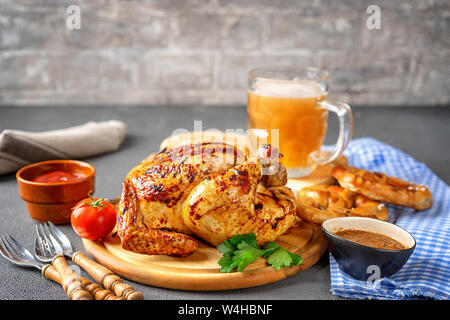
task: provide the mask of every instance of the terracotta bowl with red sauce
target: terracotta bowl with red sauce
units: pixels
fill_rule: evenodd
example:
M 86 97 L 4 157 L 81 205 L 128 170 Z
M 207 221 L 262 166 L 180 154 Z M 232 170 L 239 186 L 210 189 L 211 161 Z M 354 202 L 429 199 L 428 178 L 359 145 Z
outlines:
M 73 207 L 81 200 L 87 197 L 89 192 L 95 193 L 95 175 L 96 171 L 93 166 L 85 162 L 74 160 L 51 160 L 35 163 L 24 167 L 18 171 L 16 175 L 20 196 L 25 202 L 30 216 L 35 220 L 42 222 L 50 221 L 56 224 L 61 224 L 70 222 L 70 215 Z

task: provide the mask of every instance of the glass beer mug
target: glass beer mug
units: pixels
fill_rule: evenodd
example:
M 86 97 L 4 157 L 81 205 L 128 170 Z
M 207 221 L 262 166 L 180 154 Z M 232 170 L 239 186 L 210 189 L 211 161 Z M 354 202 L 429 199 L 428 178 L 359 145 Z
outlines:
M 328 96 L 330 72 L 311 67 L 279 66 L 257 68 L 249 72 L 248 104 L 247 108 L 249 133 L 265 139 L 265 143 L 269 143 L 279 148 L 280 152 L 283 156 L 281 162 L 286 166 L 289 178 L 301 177 L 310 174 L 318 164 L 325 164 L 334 160 L 344 151 L 352 137 L 353 127 L 353 119 L 351 109 L 347 103 L 326 100 Z M 339 133 L 336 144 L 331 152 L 321 152 L 321 147 L 326 134 L 329 111 L 337 113 L 339 121 Z

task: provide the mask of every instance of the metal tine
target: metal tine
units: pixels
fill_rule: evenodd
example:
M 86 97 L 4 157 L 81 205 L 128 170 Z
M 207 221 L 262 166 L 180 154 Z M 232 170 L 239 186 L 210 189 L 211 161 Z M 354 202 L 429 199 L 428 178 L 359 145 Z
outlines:
M 50 252 L 51 250 L 51 255 L 54 256 L 58 254 L 62 254 L 63 252 L 61 245 L 60 245 L 56 239 L 51 233 L 49 229 L 48 225 L 44 224 L 43 226 L 42 224 L 42 230 L 46 240 L 47 243 L 48 241 Z
M 43 226 L 42 224 L 42 229 L 48 243 L 50 251 L 53 256 L 57 254 L 57 251 L 51 238 L 50 239 L 51 235 L 49 233 L 48 229 L 45 224 Z
M 19 244 L 12 236 L 9 235 L 1 237 L 3 247 L 8 253 L 8 254 L 11 259 L 10 261 L 21 264 L 34 265 L 35 261 L 33 257 L 29 251 L 20 244 Z
M 19 250 L 22 255 L 25 259 L 26 260 L 31 261 L 29 260 L 34 260 L 34 258 L 30 251 L 23 246 L 15 239 L 10 235 L 6 235 L 6 239 L 8 239 L 13 243 L 15 248 Z
M 46 256 L 45 250 L 43 246 L 42 242 L 39 238 L 39 236 L 36 236 L 34 242 L 34 252 L 33 252 L 36 259 L 42 262 L 51 262 L 52 258 L 51 256 Z
M 15 250 L 6 238 L 7 237 L 3 236 L 1 237 L 4 247 L 5 247 L 5 251 L 6 249 L 10 255 L 11 256 L 16 259 L 17 259 L 21 258 L 16 254 Z
M 38 234 L 43 245 L 44 251 L 44 255 L 48 257 L 52 257 L 58 254 L 59 252 L 59 248 L 61 247 L 56 248 L 52 240 L 49 236 L 47 232 L 49 232 L 44 229 L 44 225 L 40 224 L 39 226 L 38 224 Z
M 2 235 L 0 238 L 0 253 L 7 259 L 11 261 L 15 259 L 14 258 L 11 254 L 9 249 L 8 248 L 5 243 L 4 237 Z
M 41 250 L 42 248 L 42 254 L 45 256 L 51 256 L 51 254 L 48 243 L 44 234 L 41 224 L 37 224 L 36 227 L 37 234 L 39 239 L 38 243 L 41 245 L 40 248 Z
M 50 230 L 50 229 L 48 224 L 44 224 L 46 230 L 46 234 L 47 234 L 55 250 L 55 254 L 63 254 L 63 249 L 60 243 L 57 239 L 58 238 L 54 236 Z
M 67 249 L 71 248 L 71 244 L 70 241 L 64 233 L 59 229 L 51 222 L 46 223 L 46 224 L 49 228 L 51 232 L 55 237 L 60 244 L 62 245 L 63 249 Z
M 44 254 L 43 253 L 45 249 L 44 248 L 40 237 L 39 234 L 35 237 L 34 246 L 35 248 L 35 252 L 37 248 L 38 249 L 40 254 Z
M 12 262 L 17 264 L 21 264 L 24 263 L 24 260 L 16 255 L 13 248 L 11 246 L 7 241 L 5 237 L 3 235 L 1 238 L 1 246 L 4 250 L 7 255 L 7 256 L 4 257 L 6 258 Z
M 9 234 L 4 237 L 5 240 L 9 245 L 15 254 L 17 256 L 21 258 L 21 260 L 27 260 L 27 258 L 29 258 L 24 251 L 25 249 L 16 241 L 15 241 Z

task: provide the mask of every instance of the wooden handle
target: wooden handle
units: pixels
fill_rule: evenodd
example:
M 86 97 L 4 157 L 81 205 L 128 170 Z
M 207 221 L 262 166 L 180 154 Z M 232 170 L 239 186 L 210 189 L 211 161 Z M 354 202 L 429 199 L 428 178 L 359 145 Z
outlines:
M 80 276 L 82 288 L 86 289 L 92 296 L 96 300 L 125 300 L 125 297 L 117 297 L 112 291 L 103 289 L 101 286 L 96 283 L 93 283 L 89 280 L 85 278 Z M 57 270 L 50 264 L 43 266 L 42 275 L 46 278 L 61 284 L 61 278 Z
M 66 261 L 62 255 L 56 255 L 52 260 L 52 264 L 58 272 L 60 277 L 60 283 L 63 287 L 67 294 L 71 300 L 92 300 L 92 297 L 90 293 L 82 288 L 81 283 L 80 277 L 72 270 L 68 266 Z
M 99 284 L 92 282 L 87 279 L 83 277 L 79 277 L 81 278 L 82 285 L 85 289 L 91 293 L 95 300 L 125 300 L 125 298 L 116 296 L 111 290 L 103 289 Z
M 72 261 L 81 267 L 97 282 L 102 284 L 105 288 L 113 291 L 117 296 L 122 297 L 128 300 L 140 300 L 144 299 L 143 294 L 134 290 L 130 285 L 123 283 L 122 279 L 116 275 L 110 270 L 103 266 L 93 261 L 86 257 L 83 253 L 78 251 L 74 253 L 72 257 Z
M 58 272 L 51 264 L 46 264 L 42 269 L 42 275 L 46 278 L 58 283 L 61 284 L 61 280 L 60 276 Z

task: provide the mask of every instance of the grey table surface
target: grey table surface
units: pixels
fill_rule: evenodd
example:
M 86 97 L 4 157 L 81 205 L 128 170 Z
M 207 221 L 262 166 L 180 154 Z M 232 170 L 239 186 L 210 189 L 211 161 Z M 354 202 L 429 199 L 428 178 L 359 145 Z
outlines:
M 161 141 L 176 129 L 182 128 L 194 130 L 194 120 L 202 120 L 203 129 L 246 129 L 247 121 L 245 107 L 131 107 L 121 106 L 99 107 L 73 107 L 0 107 L 0 131 L 7 129 L 17 129 L 33 131 L 40 131 L 63 128 L 88 122 L 115 119 L 122 120 L 128 124 L 129 132 L 119 151 L 112 153 L 85 159 L 97 168 L 96 195 L 112 198 L 118 196 L 121 191 L 121 182 L 127 172 L 136 164 L 150 153 L 157 151 Z M 353 107 L 355 122 L 354 138 L 370 136 L 390 144 L 403 150 L 426 164 L 446 182 L 450 183 L 450 107 Z M 133 283 L 134 287 L 144 293 L 146 299 L 175 299 L 179 300 L 192 299 L 256 299 L 261 300 L 284 299 L 340 299 L 330 293 L 330 278 L 327 253 L 318 263 L 306 271 L 279 282 L 254 288 L 217 292 L 195 292 L 171 290 Z M 67 299 L 59 285 L 44 279 L 37 270 L 18 267 L 1 258 L 0 263 L 0 299 Z M 35 222 L 29 218 L 24 202 L 20 199 L 16 183 L 15 175 L 0 176 L 0 234 L 10 233 L 27 247 L 32 248 Z M 69 236 L 76 250 L 84 250 L 80 239 L 68 224 L 61 228 Z M 330 117 L 330 124 L 325 143 L 333 143 L 337 130 L 336 119 Z

